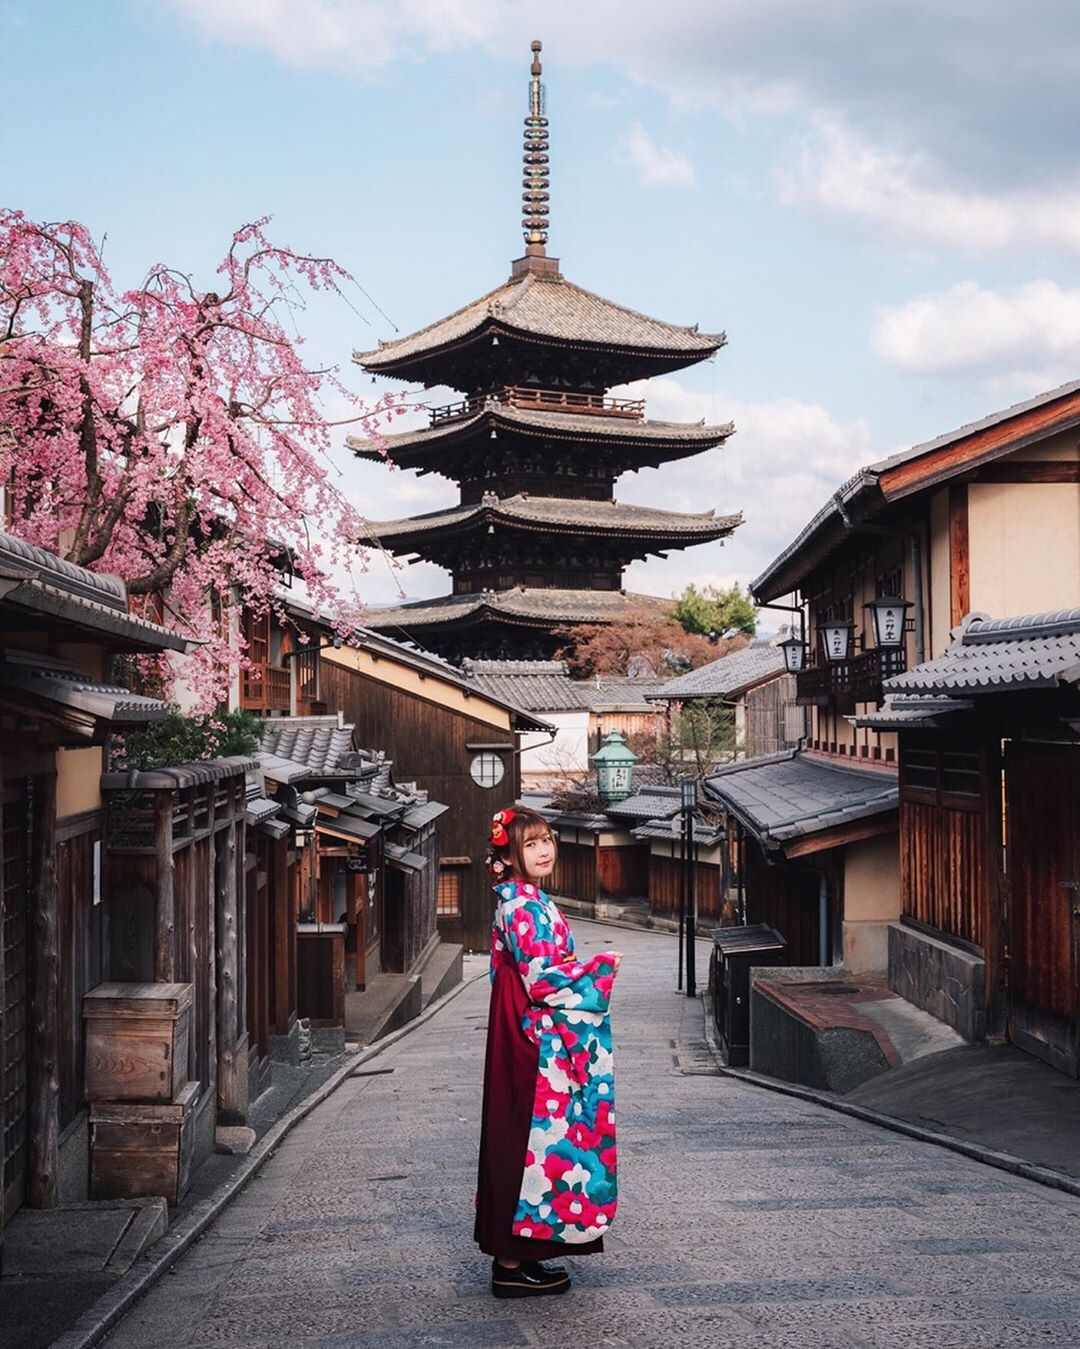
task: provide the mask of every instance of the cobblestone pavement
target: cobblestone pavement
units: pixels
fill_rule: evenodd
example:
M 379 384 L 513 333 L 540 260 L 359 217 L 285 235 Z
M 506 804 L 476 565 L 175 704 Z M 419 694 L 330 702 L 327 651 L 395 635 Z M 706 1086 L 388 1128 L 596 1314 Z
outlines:
M 577 922 L 580 948 L 616 947 L 627 952 L 614 1003 L 620 1142 L 620 1211 L 604 1255 L 572 1261 L 575 1286 L 566 1298 L 497 1303 L 487 1290 L 488 1264 L 471 1243 L 471 1217 L 487 993 L 486 979 L 474 983 L 435 1017 L 366 1066 L 369 1076 L 351 1079 L 298 1128 L 199 1244 L 126 1318 L 107 1341 L 111 1349 L 194 1346 L 402 1349 L 406 1346 L 707 1346 L 711 1349 L 977 1349 L 1080 1344 L 1080 1201 L 814 1106 L 716 1075 L 703 1040 L 701 1006 L 673 993 L 675 949 L 671 937 Z

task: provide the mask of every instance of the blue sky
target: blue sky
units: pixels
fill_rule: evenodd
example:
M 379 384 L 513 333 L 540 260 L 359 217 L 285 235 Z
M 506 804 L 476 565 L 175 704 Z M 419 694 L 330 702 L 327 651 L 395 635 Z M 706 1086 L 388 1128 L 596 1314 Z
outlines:
M 530 38 L 542 37 L 552 144 L 552 251 L 576 283 L 663 318 L 729 333 L 717 360 L 647 387 L 650 416 L 737 422 L 728 448 L 619 482 L 624 500 L 747 515 L 734 539 L 631 568 L 628 586 L 665 595 L 694 580 L 751 580 L 853 468 L 1080 374 L 1080 172 L 1074 134 L 1080 119 L 1080 9 L 1068 1 L 940 0 L 668 0 L 547 0 L 82 0 L 0 0 L 0 60 L 8 108 L 0 149 L 6 203 L 39 218 L 81 218 L 101 237 L 115 280 L 131 285 L 158 259 L 208 279 L 236 225 L 268 213 L 276 240 L 337 257 L 404 333 L 499 285 L 522 248 L 519 220 L 521 120 L 525 112 Z M 343 448 L 337 459 L 351 495 L 375 521 L 451 504 L 452 484 L 354 462 Z M 341 303 L 314 303 L 299 321 L 313 359 L 341 362 L 394 330 L 359 294 L 355 313 Z M 444 592 L 445 574 L 425 564 L 397 572 L 376 556 L 359 588 L 372 604 Z M 353 367 L 348 380 L 374 394 L 369 378 Z

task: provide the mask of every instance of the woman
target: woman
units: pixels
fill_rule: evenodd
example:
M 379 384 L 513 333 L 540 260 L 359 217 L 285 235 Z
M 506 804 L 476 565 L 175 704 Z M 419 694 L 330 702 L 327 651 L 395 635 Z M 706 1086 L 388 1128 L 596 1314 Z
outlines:
M 613 1063 L 608 1009 L 612 984 L 622 958 L 620 952 L 606 952 L 576 961 L 573 936 L 561 912 L 540 887 L 555 869 L 556 844 L 546 819 L 531 809 L 502 810 L 494 816 L 488 859 L 497 898 L 491 945 L 491 999 L 486 1051 L 475 1238 L 482 1251 L 492 1256 L 492 1293 L 497 1297 L 522 1297 L 567 1292 L 571 1279 L 563 1266 L 548 1267 L 540 1262 L 556 1255 L 598 1253 L 616 1210 L 616 1159 Z

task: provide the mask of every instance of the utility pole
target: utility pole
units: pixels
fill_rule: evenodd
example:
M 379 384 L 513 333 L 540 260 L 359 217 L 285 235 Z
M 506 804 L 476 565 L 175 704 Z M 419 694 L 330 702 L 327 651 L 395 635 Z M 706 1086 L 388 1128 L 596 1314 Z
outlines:
M 682 949 L 682 941 L 685 940 L 686 981 L 686 996 L 692 998 L 696 997 L 696 852 L 693 834 L 694 813 L 697 802 L 697 783 L 694 777 L 684 777 L 681 781 L 682 802 L 683 866 L 682 902 L 680 917 L 680 956 Z

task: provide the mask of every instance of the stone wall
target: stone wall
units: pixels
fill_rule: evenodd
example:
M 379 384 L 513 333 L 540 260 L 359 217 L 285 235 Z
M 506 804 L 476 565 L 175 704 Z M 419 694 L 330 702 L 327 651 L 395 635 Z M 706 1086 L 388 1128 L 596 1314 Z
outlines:
M 891 923 L 889 927 L 888 977 L 890 987 L 900 996 L 949 1025 L 968 1041 L 981 1041 L 985 1036 L 985 963 L 982 958 L 901 923 Z

